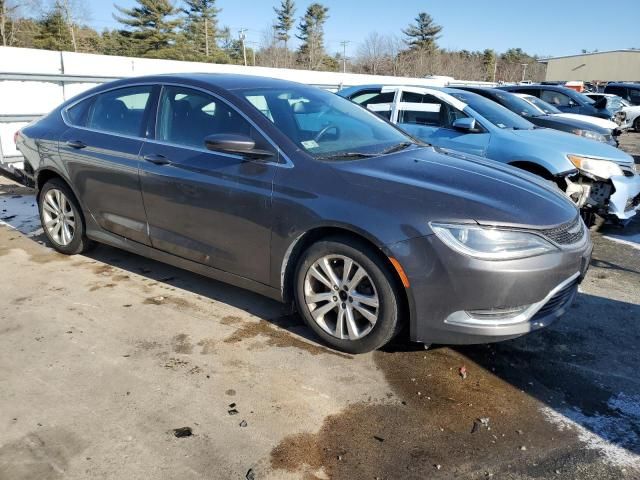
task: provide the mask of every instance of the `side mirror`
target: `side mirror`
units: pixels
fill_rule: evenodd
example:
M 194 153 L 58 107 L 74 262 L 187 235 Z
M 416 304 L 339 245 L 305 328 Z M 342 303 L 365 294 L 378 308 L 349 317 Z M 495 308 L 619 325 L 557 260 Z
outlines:
M 477 127 L 475 119 L 470 117 L 466 117 L 464 118 L 460 118 L 456 119 L 453 123 L 453 128 L 460 131 L 464 131 L 468 133 L 476 133 L 480 131 Z
M 233 134 L 213 134 L 208 136 L 203 140 L 206 148 L 211 151 L 228 153 L 240 155 L 255 159 L 262 159 L 272 157 L 273 153 L 268 151 L 255 148 L 255 141 L 248 137 L 243 135 Z

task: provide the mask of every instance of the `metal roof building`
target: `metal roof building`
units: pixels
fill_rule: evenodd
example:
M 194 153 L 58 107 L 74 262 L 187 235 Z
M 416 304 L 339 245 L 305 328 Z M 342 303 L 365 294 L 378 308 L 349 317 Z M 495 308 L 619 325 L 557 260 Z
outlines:
M 615 51 L 598 52 L 544 59 L 539 62 L 547 64 L 546 81 L 568 81 L 572 80 L 593 81 L 640 81 L 640 50 L 613 50 Z

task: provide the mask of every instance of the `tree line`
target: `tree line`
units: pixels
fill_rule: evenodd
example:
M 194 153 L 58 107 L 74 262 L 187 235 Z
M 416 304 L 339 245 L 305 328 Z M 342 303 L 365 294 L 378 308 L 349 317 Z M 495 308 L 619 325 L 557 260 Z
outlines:
M 346 57 L 343 52 L 328 53 L 323 30 L 330 17 L 329 8 L 319 2 L 312 3 L 299 13 L 295 0 L 281 0 L 273 8 L 273 20 L 265 29 L 259 42 L 247 42 L 245 29 L 235 32 L 220 23 L 222 9 L 218 7 L 216 0 L 137 0 L 133 7 L 127 9 L 115 3 L 113 16 L 120 27 L 99 31 L 87 25 L 87 5 L 84 0 L 0 0 L 0 45 L 114 55 L 218 63 L 224 63 L 334 71 L 344 69 L 349 72 L 418 77 L 429 75 L 444 75 L 467 80 L 520 81 L 526 68 L 526 79 L 537 81 L 543 79 L 545 66 L 517 47 L 500 54 L 492 50 L 476 51 L 442 49 L 437 45 L 443 29 L 427 12 L 421 12 L 398 34 L 385 35 L 372 31 L 355 49 L 354 57 Z M 296 48 L 292 45 L 294 38 L 298 40 Z

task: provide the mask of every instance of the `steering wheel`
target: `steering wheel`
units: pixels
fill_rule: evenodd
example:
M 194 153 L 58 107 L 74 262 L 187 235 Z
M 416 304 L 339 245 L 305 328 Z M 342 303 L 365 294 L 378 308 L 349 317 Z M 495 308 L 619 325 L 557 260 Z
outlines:
M 325 127 L 314 137 L 314 141 L 317 142 L 328 132 L 331 130 L 335 130 L 336 135 L 339 136 L 340 134 L 340 129 L 337 125 L 333 124 L 330 124 Z

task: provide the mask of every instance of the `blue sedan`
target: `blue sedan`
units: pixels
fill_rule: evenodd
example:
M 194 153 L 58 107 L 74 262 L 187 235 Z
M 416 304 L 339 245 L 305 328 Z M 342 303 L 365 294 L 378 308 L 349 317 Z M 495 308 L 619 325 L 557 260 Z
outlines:
M 412 135 L 436 146 L 481 156 L 518 167 L 553 181 L 583 210 L 586 219 L 597 227 L 607 219 L 624 223 L 636 214 L 640 204 L 640 178 L 631 156 L 612 146 L 566 133 L 538 127 L 498 104 L 479 95 L 461 90 L 400 86 L 366 85 L 340 90 L 339 94 L 383 116 Z

